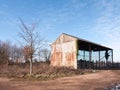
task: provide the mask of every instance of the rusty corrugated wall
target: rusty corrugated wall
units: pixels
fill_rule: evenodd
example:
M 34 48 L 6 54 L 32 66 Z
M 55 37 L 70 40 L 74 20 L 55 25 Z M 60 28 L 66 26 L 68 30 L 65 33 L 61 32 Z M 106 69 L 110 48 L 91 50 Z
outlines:
M 76 54 L 77 50 L 77 46 L 76 48 L 77 44 L 76 46 L 77 42 L 76 44 L 76 39 L 70 37 L 65 35 L 61 35 L 56 41 L 57 42 L 54 42 L 51 46 L 52 51 L 51 52 L 51 65 L 54 66 L 63 66 L 72 67 L 76 69 L 77 69 L 77 52 Z

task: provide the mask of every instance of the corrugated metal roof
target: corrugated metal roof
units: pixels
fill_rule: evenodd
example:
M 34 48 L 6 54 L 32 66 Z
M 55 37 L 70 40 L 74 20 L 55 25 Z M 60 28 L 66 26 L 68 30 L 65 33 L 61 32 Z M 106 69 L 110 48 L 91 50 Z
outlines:
M 90 40 L 86 40 L 75 36 L 64 33 L 61 34 L 66 35 L 67 35 L 77 39 L 77 40 L 87 44 L 90 44 L 100 48 L 102 48 L 106 50 L 112 50 L 112 48 L 107 47 L 97 43 L 89 41 Z

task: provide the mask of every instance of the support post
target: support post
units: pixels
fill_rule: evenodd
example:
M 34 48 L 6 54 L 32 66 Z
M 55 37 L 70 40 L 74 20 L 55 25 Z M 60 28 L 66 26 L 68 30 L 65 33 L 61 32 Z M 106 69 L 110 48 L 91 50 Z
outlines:
M 85 60 L 85 49 L 83 52 L 83 60 Z
M 100 50 L 99 53 L 99 69 L 101 67 L 100 64 Z
M 113 50 L 111 50 L 111 54 L 112 60 L 112 68 L 113 66 Z
M 91 66 L 92 54 L 91 45 L 89 43 L 89 60 L 90 64 L 89 62 L 89 68 L 93 68 Z

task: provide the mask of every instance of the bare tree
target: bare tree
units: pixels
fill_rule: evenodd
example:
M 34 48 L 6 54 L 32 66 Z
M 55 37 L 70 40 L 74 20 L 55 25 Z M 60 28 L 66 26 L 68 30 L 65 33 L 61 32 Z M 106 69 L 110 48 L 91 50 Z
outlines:
M 31 50 L 30 46 L 25 46 L 23 49 L 23 51 L 25 62 L 29 62 L 29 61 L 31 54 Z
M 22 52 L 22 48 L 15 45 L 12 45 L 10 48 L 10 52 L 9 53 L 10 55 L 9 56 L 11 61 L 15 63 L 19 63 L 22 62 L 21 59 L 23 56 Z
M 43 59 L 45 59 L 46 62 L 49 62 L 50 56 L 50 50 L 49 50 L 46 48 L 41 50 L 41 54 L 40 54 Z
M 10 45 L 9 41 L 4 42 L 0 41 L 0 64 L 7 64 L 7 63 L 9 59 L 9 55 Z
M 8 65 L 14 62 L 16 62 L 23 56 L 22 53 L 22 49 L 21 48 L 16 46 L 17 45 L 12 45 L 10 41 L 7 41 L 3 42 L 5 41 L 0 41 L 0 64 L 2 65 L 7 64 Z
M 22 19 L 20 19 L 21 24 L 20 29 L 21 27 L 21 31 L 19 33 L 19 37 L 23 40 L 21 41 L 20 42 L 23 47 L 27 46 L 29 49 L 28 48 L 29 52 L 29 56 L 30 68 L 30 75 L 32 75 L 33 69 L 32 68 L 33 64 L 32 66 L 33 60 L 33 59 L 35 56 L 36 51 L 42 47 L 44 43 L 43 44 L 43 40 L 40 36 L 40 33 L 37 32 L 37 29 L 38 23 L 34 23 L 29 26 L 24 23 Z

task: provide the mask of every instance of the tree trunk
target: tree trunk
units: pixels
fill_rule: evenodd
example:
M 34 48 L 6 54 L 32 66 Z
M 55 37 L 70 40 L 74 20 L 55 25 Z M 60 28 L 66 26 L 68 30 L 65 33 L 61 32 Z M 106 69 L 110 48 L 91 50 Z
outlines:
M 33 69 L 32 60 L 32 56 L 31 54 L 30 63 L 30 77 L 32 75 Z

